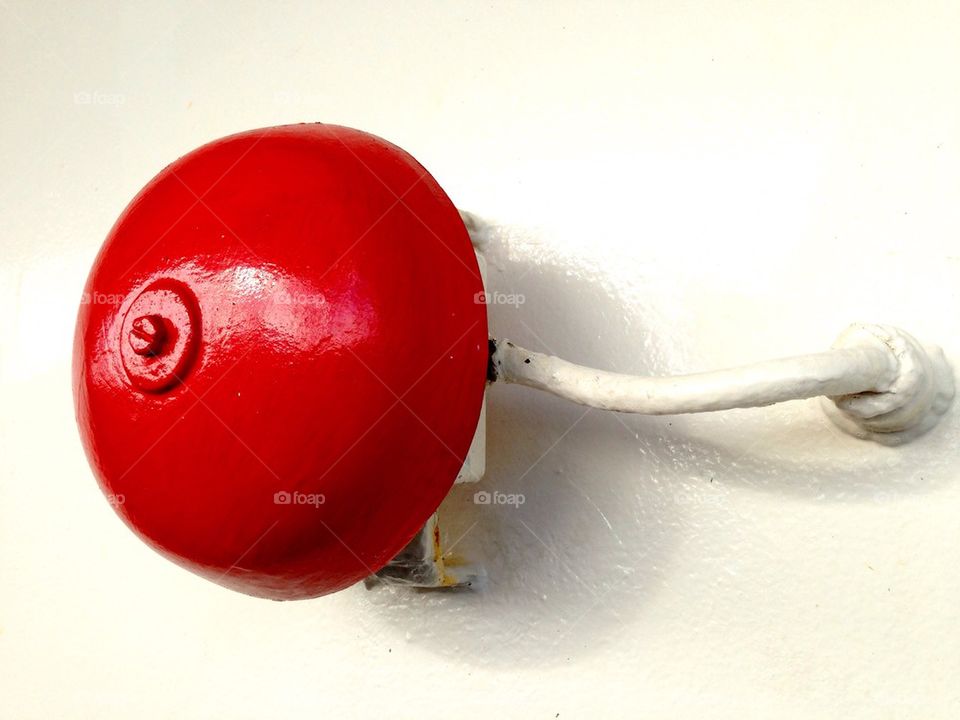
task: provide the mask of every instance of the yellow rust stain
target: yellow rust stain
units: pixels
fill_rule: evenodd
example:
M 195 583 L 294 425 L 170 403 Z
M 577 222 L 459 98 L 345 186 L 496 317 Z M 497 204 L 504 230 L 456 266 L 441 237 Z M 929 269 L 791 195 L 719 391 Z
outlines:
M 438 519 L 434 525 L 433 534 L 434 558 L 435 562 L 442 564 L 443 559 L 442 555 L 441 536 L 439 524 L 439 520 Z
M 459 584 L 457 579 L 447 574 L 445 561 L 441 543 L 441 534 L 438 518 L 433 529 L 433 537 L 434 561 L 437 567 L 441 586 L 446 587 L 454 586 Z M 451 565 L 457 565 L 456 561 L 448 563 Z

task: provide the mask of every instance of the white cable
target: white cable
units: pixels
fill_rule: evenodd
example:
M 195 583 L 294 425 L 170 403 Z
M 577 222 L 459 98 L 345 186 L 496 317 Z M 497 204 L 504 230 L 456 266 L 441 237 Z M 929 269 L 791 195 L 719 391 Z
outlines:
M 895 328 L 877 325 L 853 325 L 836 342 L 835 349 L 822 353 L 767 361 L 733 369 L 669 377 L 638 377 L 583 367 L 558 358 L 526 350 L 506 340 L 497 340 L 491 358 L 494 379 L 541 389 L 580 404 L 620 412 L 661 415 L 712 411 L 743 407 L 759 407 L 784 401 L 826 395 L 837 406 L 831 416 L 842 428 L 860 436 L 892 442 L 910 438 L 930 428 L 949 405 L 953 395 L 953 373 L 939 348 L 924 348 L 908 334 Z

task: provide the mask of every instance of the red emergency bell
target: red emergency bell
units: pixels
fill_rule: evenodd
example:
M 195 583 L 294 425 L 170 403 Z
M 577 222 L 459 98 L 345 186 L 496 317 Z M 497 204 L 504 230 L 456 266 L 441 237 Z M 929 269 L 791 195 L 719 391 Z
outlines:
M 74 392 L 81 437 L 101 488 L 128 526 L 158 552 L 197 574 L 246 594 L 275 599 L 310 598 L 342 589 L 379 570 L 411 540 L 448 492 L 467 454 L 480 412 L 488 360 L 486 306 L 476 300 L 484 290 L 475 254 L 459 213 L 431 175 L 409 154 L 380 138 L 352 129 L 321 124 L 301 124 L 245 132 L 204 145 L 163 170 L 130 203 L 109 234 L 91 270 L 78 318 L 74 356 Z

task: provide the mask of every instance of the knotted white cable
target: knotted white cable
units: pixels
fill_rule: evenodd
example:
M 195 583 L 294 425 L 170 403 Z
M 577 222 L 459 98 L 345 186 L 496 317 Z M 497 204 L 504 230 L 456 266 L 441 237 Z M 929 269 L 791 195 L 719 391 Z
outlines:
M 929 429 L 949 406 L 954 394 L 953 372 L 939 347 L 924 348 L 906 332 L 889 326 L 857 324 L 843 333 L 831 351 L 763 362 L 732 369 L 668 377 L 639 377 L 589 368 L 521 348 L 506 340 L 497 340 L 491 356 L 491 370 L 495 379 L 545 390 L 579 404 L 620 412 L 660 415 L 714 411 L 735 408 L 764 406 L 789 400 L 823 396 L 830 398 L 830 415 L 840 427 L 859 436 L 890 443 L 904 441 Z

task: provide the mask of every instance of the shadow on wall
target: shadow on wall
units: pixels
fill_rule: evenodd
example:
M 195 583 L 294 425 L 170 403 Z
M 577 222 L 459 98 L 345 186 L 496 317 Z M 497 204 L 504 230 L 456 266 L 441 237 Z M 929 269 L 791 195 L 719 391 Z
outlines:
M 494 385 L 488 390 L 487 471 L 482 483 L 455 487 L 440 509 L 445 546 L 455 556 L 483 566 L 487 577 L 474 590 L 414 592 L 382 586 L 365 595 L 391 631 L 405 633 L 409 641 L 472 664 L 516 663 L 519 657 L 556 664 L 601 649 L 659 586 L 679 529 L 673 493 L 658 477 L 671 469 L 672 460 L 658 449 L 669 419 L 621 417 L 581 407 L 526 388 Z M 494 236 L 486 250 L 491 333 L 536 349 L 599 364 L 622 346 L 636 346 L 643 318 L 581 266 L 519 253 L 516 245 L 522 233 L 489 227 Z M 622 328 L 608 338 L 597 333 L 607 323 Z M 633 330 L 623 333 L 624 319 Z
M 718 523 L 744 525 L 726 499 L 730 493 L 768 492 L 793 495 L 806 502 L 886 503 L 880 510 L 895 512 L 896 493 L 919 493 L 937 484 L 935 467 L 925 478 L 906 478 L 912 459 L 930 452 L 923 438 L 905 452 L 853 439 L 831 426 L 815 401 L 700 416 L 640 417 L 590 410 L 524 387 L 495 385 L 488 389 L 487 472 L 481 484 L 456 486 L 441 507 L 441 525 L 448 557 L 483 566 L 487 577 L 470 591 L 418 591 L 380 586 L 362 596 L 390 633 L 402 633 L 409 642 L 472 665 L 517 664 L 518 660 L 560 664 L 604 649 L 668 580 L 673 552 L 700 527 Z M 654 374 L 676 372 L 671 324 L 639 292 L 622 292 L 579 259 L 566 259 L 537 244 L 535 232 L 486 225 L 487 283 L 491 333 L 529 348 L 615 371 Z M 953 417 L 936 432 L 956 432 Z

